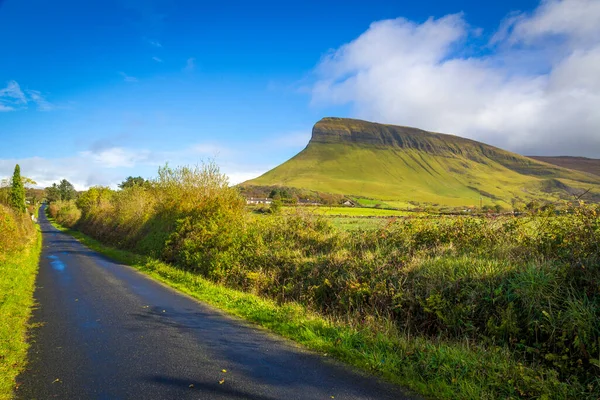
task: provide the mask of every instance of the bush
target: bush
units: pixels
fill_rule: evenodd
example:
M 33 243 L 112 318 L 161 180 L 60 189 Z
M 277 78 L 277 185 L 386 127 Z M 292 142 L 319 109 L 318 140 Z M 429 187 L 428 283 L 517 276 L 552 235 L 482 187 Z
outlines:
M 17 212 L 9 207 L 0 204 L 0 262 L 9 254 L 19 251 L 32 240 L 35 232 L 35 227 L 27 213 Z
M 62 225 L 70 228 L 75 226 L 81 217 L 82 213 L 80 209 L 76 205 L 75 200 L 60 200 L 49 205 L 48 211 L 50 216 L 54 218 L 58 223 Z

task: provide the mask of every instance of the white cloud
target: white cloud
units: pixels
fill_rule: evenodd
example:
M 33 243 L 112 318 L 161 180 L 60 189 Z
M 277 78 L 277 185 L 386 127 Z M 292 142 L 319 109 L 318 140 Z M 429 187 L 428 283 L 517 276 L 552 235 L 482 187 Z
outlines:
M 223 172 L 228 176 L 230 185 L 235 185 L 257 177 L 261 175 L 267 171 L 261 170 L 255 170 L 257 171 L 245 172 Z
M 128 176 L 140 176 L 151 178 L 156 176 L 158 167 L 168 162 L 170 166 L 196 165 L 206 161 L 215 161 L 222 172 L 228 176 L 231 184 L 236 184 L 259 176 L 283 161 L 295 152 L 294 145 L 303 146 L 309 141 L 304 132 L 293 133 L 277 136 L 282 141 L 266 140 L 243 144 L 233 147 L 220 143 L 199 143 L 177 149 L 155 151 L 143 148 L 133 148 L 121 145 L 115 145 L 116 138 L 95 138 L 86 150 L 77 152 L 73 156 L 54 158 L 35 157 L 16 159 L 0 159 L 0 179 L 11 176 L 16 163 L 20 164 L 23 175 L 33 178 L 42 188 L 64 179 L 69 180 L 80 191 L 96 185 L 115 187 Z M 301 133 L 306 141 L 301 142 L 295 137 Z M 291 139 L 296 138 L 296 143 Z
M 194 71 L 196 66 L 195 61 L 196 59 L 193 57 L 189 58 L 188 58 L 186 62 L 186 66 L 184 67 L 184 71 L 186 72 L 190 72 Z
M 37 110 L 44 111 L 49 111 L 55 109 L 54 105 L 47 101 L 40 91 L 34 90 L 22 90 L 18 82 L 12 80 L 8 82 L 6 87 L 0 90 L 0 112 L 14 111 L 18 110 L 27 109 L 29 104 L 33 103 L 37 105 Z
M 524 153 L 535 154 L 567 154 L 600 157 L 600 63 L 600 3 L 596 0 L 544 0 L 533 13 L 512 15 L 501 26 L 492 39 L 491 46 L 480 49 L 482 56 L 463 57 L 460 50 L 477 32 L 469 27 L 462 14 L 456 14 L 418 24 L 402 18 L 375 22 L 358 38 L 325 56 L 315 69 L 317 79 L 312 88 L 312 104 L 351 104 L 357 117 L 389 123 L 415 126 L 429 130 L 458 134 Z
M 12 80 L 7 82 L 7 86 L 0 90 L 0 99 L 5 102 L 9 102 L 15 104 L 27 104 L 27 99 L 25 95 L 21 89 L 19 84 L 16 81 Z
M 119 147 L 111 147 L 113 148 L 102 149 L 98 151 L 85 151 L 80 153 L 81 157 L 90 158 L 96 163 L 105 168 L 132 167 L 141 162 L 147 162 L 150 158 L 151 152 L 147 150 L 139 150 L 137 151 L 126 149 Z
M 154 61 L 159 63 L 163 63 L 163 60 L 160 58 L 155 56 L 151 58 L 153 59 L 151 60 L 155 60 Z
M 66 179 L 73 183 L 77 190 L 84 190 L 93 185 L 114 186 L 114 183 L 122 181 L 121 176 L 115 171 L 100 171 L 94 170 L 94 168 L 85 157 L 78 156 L 52 159 L 38 157 L 34 157 L 18 159 L 0 159 L 0 179 L 12 175 L 15 166 L 18 162 L 21 168 L 22 174 L 36 181 L 39 187 L 47 187 L 58 182 L 62 179 Z
M 155 175 L 157 166 L 164 164 L 168 159 L 166 154 L 155 153 L 145 149 L 131 149 L 119 147 L 102 147 L 76 153 L 74 156 L 54 158 L 33 157 L 17 159 L 0 159 L 0 179 L 10 176 L 13 172 L 15 164 L 19 164 L 23 175 L 32 178 L 41 187 L 46 187 L 65 178 L 73 183 L 77 190 L 83 190 L 96 185 L 116 187 L 118 183 L 123 181 L 128 175 Z
M 47 101 L 44 97 L 39 91 L 31 90 L 27 90 L 27 94 L 30 100 L 36 104 L 37 104 L 37 109 L 41 111 L 50 111 L 56 108 L 55 107 L 55 106 Z
M 162 48 L 163 47 L 161 43 L 157 41 L 152 40 L 148 40 L 148 43 L 153 46 L 158 48 Z
M 114 188 L 128 176 L 136 176 L 140 175 L 146 178 L 156 177 L 158 167 L 168 162 L 171 166 L 196 165 L 207 159 L 199 155 L 193 147 L 169 152 L 154 152 L 142 149 L 138 150 L 116 147 L 106 149 L 82 151 L 71 157 L 55 158 L 34 157 L 15 159 L 0 159 L 0 180 L 12 176 L 15 164 L 20 164 L 23 175 L 35 180 L 39 187 L 48 187 L 64 178 L 72 183 L 77 190 L 85 190 L 92 186 L 109 186 Z M 221 171 L 228 176 L 231 184 L 236 184 L 257 177 L 273 166 L 247 162 L 235 162 L 227 158 L 215 157 L 216 163 L 221 166 Z
M 5 88 L 0 89 L 0 111 L 12 111 L 16 109 L 27 108 L 28 101 L 24 93 L 21 89 L 20 85 L 16 81 L 12 80 L 8 81 Z
M 541 40 L 547 40 L 549 36 L 560 37 L 572 46 L 590 45 L 597 46 L 600 33 L 600 3 L 596 0 L 545 0 L 540 3 L 539 7 L 530 14 L 520 14 L 507 19 L 500 32 L 507 33 L 511 31 L 508 40 L 513 43 L 521 42 L 531 44 Z M 501 40 L 501 36 L 494 39 Z
M 120 74 L 123 78 L 124 82 L 128 82 L 132 83 L 134 82 L 138 82 L 138 80 L 136 77 L 130 76 L 123 72 L 119 72 L 119 76 Z

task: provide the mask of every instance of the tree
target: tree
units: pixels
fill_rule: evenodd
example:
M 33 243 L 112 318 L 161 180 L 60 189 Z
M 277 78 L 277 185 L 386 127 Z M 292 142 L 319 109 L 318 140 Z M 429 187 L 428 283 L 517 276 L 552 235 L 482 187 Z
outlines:
M 76 198 L 77 193 L 74 187 L 70 182 L 65 179 L 62 179 L 59 184 L 58 187 L 60 194 L 61 201 L 62 200 L 71 200 Z
M 39 204 L 44 197 L 45 194 L 43 189 L 29 188 L 26 187 L 26 199 L 31 202 L 29 203 L 34 205 Z
M 20 171 L 20 167 L 18 164 L 15 166 L 9 198 L 9 204 L 16 210 L 22 212 L 26 212 L 25 195 L 25 189 L 21 178 Z
M 55 183 L 50 187 L 45 188 L 47 202 L 52 202 L 62 200 L 72 200 L 77 197 L 77 193 L 73 185 L 66 179 L 62 179 L 58 185 Z
M 538 210 L 538 209 L 540 206 L 538 202 L 534 200 L 532 200 L 526 205 L 526 209 L 532 212 Z
M 272 214 L 276 214 L 280 213 L 282 206 L 282 201 L 280 200 L 273 200 L 270 206 L 270 209 L 269 209 Z
M 12 189 L 13 183 L 13 177 L 8 178 L 0 180 L 0 204 L 10 205 L 10 194 Z M 21 175 L 21 180 L 25 189 L 26 193 L 26 199 L 29 200 L 29 191 L 37 191 L 35 190 L 42 191 L 38 189 L 29 188 L 28 186 L 38 185 L 35 181 L 27 177 Z
M 130 176 L 126 178 L 126 180 L 119 184 L 119 188 L 124 189 L 129 188 L 135 186 L 142 186 L 146 184 L 146 180 L 140 176 L 136 177 L 135 177 Z
M 49 203 L 61 200 L 61 196 L 60 191 L 56 183 L 52 183 L 54 184 L 50 187 L 45 188 L 45 195 L 46 199 Z

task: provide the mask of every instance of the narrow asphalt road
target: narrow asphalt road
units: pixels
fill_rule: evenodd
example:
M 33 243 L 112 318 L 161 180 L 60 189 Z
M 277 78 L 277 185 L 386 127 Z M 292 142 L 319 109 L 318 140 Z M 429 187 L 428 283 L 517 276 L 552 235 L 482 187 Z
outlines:
M 35 296 L 40 307 L 34 312 L 34 322 L 43 324 L 34 329 L 27 370 L 18 378 L 17 398 L 29 400 L 63 399 L 145 399 L 264 399 L 407 399 L 401 389 L 360 373 L 231 317 L 153 281 L 129 267 L 115 263 L 87 248 L 71 237 L 56 230 L 41 211 L 40 220 L 44 241 Z

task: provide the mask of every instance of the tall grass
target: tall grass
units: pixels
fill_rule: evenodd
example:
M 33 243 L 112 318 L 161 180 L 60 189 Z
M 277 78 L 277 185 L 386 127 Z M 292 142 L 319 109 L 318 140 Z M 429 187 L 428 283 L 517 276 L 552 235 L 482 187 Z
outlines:
M 27 213 L 16 212 L 8 206 L 0 204 L 0 262 L 6 259 L 8 255 L 20 250 L 29 243 L 35 232 L 35 228 L 30 219 Z
M 487 385 L 497 391 L 497 396 L 536 397 L 554 395 L 596 398 L 600 395 L 600 285 L 600 221 L 597 207 L 576 204 L 568 206 L 565 214 L 542 213 L 520 218 L 443 217 L 431 219 L 400 218 L 376 230 L 346 232 L 338 230 L 321 217 L 300 212 L 266 217 L 246 214 L 241 197 L 211 163 L 198 168 L 160 169 L 158 178 L 146 187 L 136 187 L 117 192 L 97 187 L 82 195 L 77 202 L 82 214 L 75 227 L 107 243 L 163 259 L 190 273 L 202 275 L 212 281 L 272 299 L 279 304 L 294 302 L 360 329 L 369 328 L 373 334 L 411 338 L 432 346 L 445 341 L 489 349 L 489 358 L 496 351 L 511 355 L 511 369 L 486 372 Z M 448 385 L 464 395 L 471 392 L 473 382 L 478 381 L 476 359 L 458 351 L 463 359 L 415 355 L 422 366 L 421 376 L 448 380 Z M 403 351 L 401 347 L 390 345 L 382 353 Z M 446 371 L 464 368 L 463 378 Z M 396 374 L 410 374 L 399 366 Z
M 26 213 L 15 213 L 12 209 L 0 204 L 0 399 L 8 399 L 12 397 L 15 377 L 21 372 L 25 365 L 28 345 L 26 341 L 27 324 L 33 304 L 33 297 L 34 285 L 41 248 L 41 235 Z

